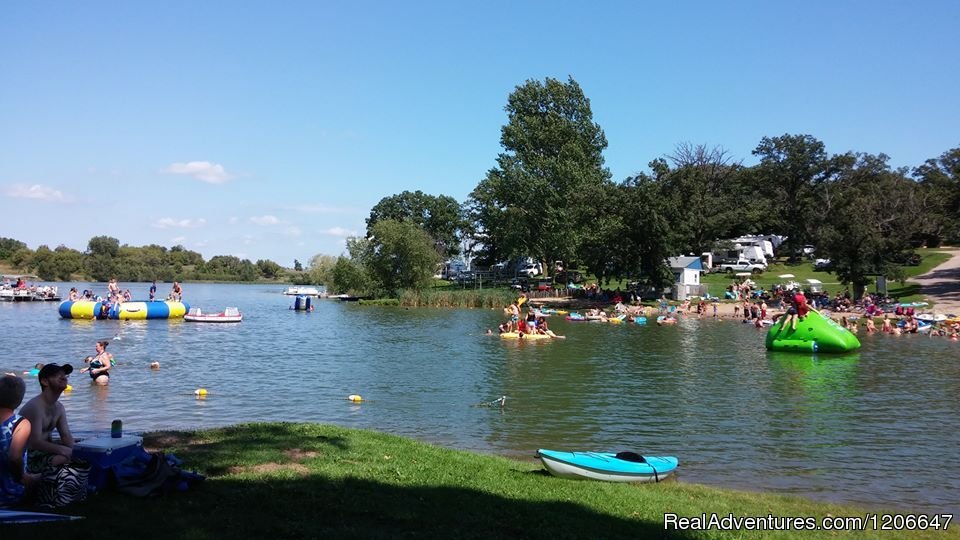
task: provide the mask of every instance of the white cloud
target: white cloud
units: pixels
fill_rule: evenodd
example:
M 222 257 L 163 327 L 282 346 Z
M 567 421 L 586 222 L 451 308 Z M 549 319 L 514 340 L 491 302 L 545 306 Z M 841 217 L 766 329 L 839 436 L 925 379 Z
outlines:
M 14 184 L 7 189 L 6 193 L 8 197 L 15 198 L 23 198 L 39 200 L 49 202 L 65 202 L 67 199 L 61 191 L 51 187 L 35 184 L 30 186 L 23 184 Z
M 161 228 L 196 228 L 204 226 L 206 222 L 205 218 L 191 219 L 177 219 L 166 217 L 158 220 L 154 223 L 154 227 Z
M 345 238 L 351 236 L 357 236 L 357 232 L 353 231 L 337 226 L 321 231 L 321 233 L 326 235 Z
M 295 205 L 290 207 L 292 210 L 303 213 L 316 214 L 350 214 L 361 213 L 356 210 L 351 208 L 344 208 L 331 206 L 323 204 L 302 204 L 300 205 Z
M 213 163 L 206 161 L 195 161 L 184 163 L 173 163 L 162 170 L 163 173 L 191 176 L 199 180 L 212 184 L 223 184 L 231 180 L 234 176 L 228 173 L 222 165 Z
M 301 235 L 302 231 L 299 227 L 295 226 L 290 226 L 283 229 L 283 234 L 287 236 L 296 237 Z
M 271 226 L 280 224 L 281 222 L 278 218 L 272 215 L 265 215 L 263 216 L 259 216 L 251 217 L 250 220 L 253 223 L 263 226 Z

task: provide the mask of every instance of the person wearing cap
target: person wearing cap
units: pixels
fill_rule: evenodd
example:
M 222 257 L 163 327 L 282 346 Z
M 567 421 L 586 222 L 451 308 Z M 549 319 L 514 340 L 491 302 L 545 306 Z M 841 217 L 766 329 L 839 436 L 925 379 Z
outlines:
M 71 461 L 74 440 L 69 428 L 64 407 L 59 401 L 60 396 L 67 386 L 69 375 L 74 371 L 70 364 L 59 365 L 55 363 L 48 363 L 39 371 L 38 380 L 41 386 L 41 393 L 27 402 L 21 409 L 20 415 L 30 421 L 31 429 L 28 444 L 27 469 L 28 473 L 40 473 Z M 58 433 L 60 441 L 54 442 L 52 436 L 55 429 Z
M 24 381 L 15 375 L 9 374 L 0 377 L 0 507 L 20 503 L 28 491 L 36 484 L 39 477 L 25 473 L 26 448 L 31 428 L 31 422 L 14 412 L 22 401 L 25 391 Z

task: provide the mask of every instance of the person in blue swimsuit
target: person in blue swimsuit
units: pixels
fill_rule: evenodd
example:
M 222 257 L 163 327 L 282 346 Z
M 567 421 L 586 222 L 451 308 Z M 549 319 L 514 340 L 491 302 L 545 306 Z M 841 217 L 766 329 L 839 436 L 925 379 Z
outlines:
M 35 485 L 38 476 L 25 473 L 26 449 L 31 430 L 31 422 L 14 412 L 22 401 L 25 391 L 25 385 L 22 379 L 13 375 L 0 376 L 0 507 L 21 503 L 26 493 Z
M 149 300 L 151 301 L 155 300 L 156 292 L 157 290 L 156 283 L 155 279 L 152 283 L 151 287 L 149 289 Z

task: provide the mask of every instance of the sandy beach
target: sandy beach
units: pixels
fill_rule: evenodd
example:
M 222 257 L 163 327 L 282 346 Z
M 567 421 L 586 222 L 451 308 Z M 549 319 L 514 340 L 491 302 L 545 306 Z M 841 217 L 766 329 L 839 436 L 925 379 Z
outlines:
M 932 311 L 948 315 L 953 314 L 960 315 L 960 248 L 944 248 L 939 250 L 951 254 L 951 258 L 927 273 L 908 280 L 920 284 L 922 292 L 934 306 Z M 542 297 L 540 298 L 531 298 L 530 302 L 535 305 L 541 304 L 557 308 L 574 310 L 594 307 L 609 308 L 610 302 L 596 302 L 581 298 L 559 297 Z M 742 305 L 742 301 L 735 302 L 727 300 L 717 304 L 717 316 L 723 318 L 741 317 L 739 313 L 735 314 L 735 308 Z M 713 303 L 708 303 L 704 318 L 713 317 Z M 692 301 L 690 310 L 683 313 L 696 317 L 696 302 Z M 780 313 L 780 309 L 770 306 L 767 313 L 772 314 Z

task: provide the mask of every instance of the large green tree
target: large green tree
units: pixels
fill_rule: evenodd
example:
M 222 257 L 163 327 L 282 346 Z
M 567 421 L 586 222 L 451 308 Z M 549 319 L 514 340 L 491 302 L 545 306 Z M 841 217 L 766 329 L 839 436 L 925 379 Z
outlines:
M 472 192 L 468 204 L 471 215 L 493 258 L 532 256 L 546 263 L 574 258 L 580 249 L 587 220 L 592 216 L 589 199 L 599 186 L 609 181 L 610 173 L 604 166 L 603 151 L 608 143 L 600 126 L 594 122 L 589 102 L 578 83 L 571 78 L 565 82 L 548 78 L 544 82 L 530 80 L 519 86 L 510 94 L 506 107 L 508 122 L 501 129 L 501 144 L 504 150 L 497 158 L 497 164 Z
M 364 259 L 370 274 L 378 283 L 384 292 L 392 295 L 403 289 L 421 290 L 432 284 L 432 277 L 441 261 L 441 256 L 437 251 L 433 239 L 421 227 L 410 221 L 383 220 L 378 222 L 371 228 L 367 246 L 367 253 Z
M 11 238 L 0 237 L 0 260 L 9 260 L 10 256 L 16 251 L 27 247 L 25 243 Z
M 407 191 L 381 199 L 373 208 L 367 220 L 367 235 L 370 236 L 372 228 L 378 223 L 385 220 L 405 221 L 409 220 L 421 227 L 434 241 L 438 251 L 446 257 L 459 255 L 461 233 L 467 229 L 468 224 L 461 206 L 454 198 L 444 195 L 434 196 L 418 191 L 413 192 Z
M 960 148 L 954 148 L 943 153 L 937 158 L 929 159 L 922 165 L 913 170 L 913 175 L 918 181 L 920 186 L 922 219 L 917 222 L 917 236 L 929 245 L 934 246 L 944 241 L 955 242 L 960 241 Z
M 859 298 L 873 276 L 881 275 L 891 278 L 903 278 L 902 265 L 912 252 L 911 243 L 918 207 L 918 186 L 904 175 L 904 171 L 892 171 L 887 163 L 888 157 L 884 155 L 859 154 L 852 165 L 843 169 L 837 181 L 821 191 L 819 201 L 822 211 L 816 234 L 818 253 L 831 260 L 836 274 L 842 283 L 851 285 L 855 296 Z
M 824 143 L 809 135 L 785 135 L 778 137 L 764 137 L 752 153 L 761 159 L 752 178 L 756 181 L 755 190 L 765 200 L 773 220 L 771 224 L 779 233 L 788 236 L 785 245 L 793 256 L 798 248 L 812 241 L 816 223 L 818 186 L 835 178 L 839 171 L 841 164 L 827 154 Z
M 657 201 L 670 202 L 665 209 L 675 231 L 683 240 L 678 248 L 683 252 L 699 254 L 711 249 L 717 239 L 728 238 L 750 230 L 751 200 L 742 181 L 742 167 L 722 148 L 684 143 L 677 146 L 673 154 L 668 156 L 674 167 L 663 169 L 665 162 L 658 164 L 658 180 L 651 185 L 657 193 Z
M 116 277 L 118 267 L 116 259 L 120 253 L 120 242 L 115 238 L 107 236 L 97 236 L 90 239 L 87 250 L 85 263 L 88 274 L 96 281 L 105 282 Z
M 325 254 L 317 254 L 310 259 L 309 268 L 310 283 L 328 285 L 332 284 L 332 270 L 337 261 L 337 257 Z

